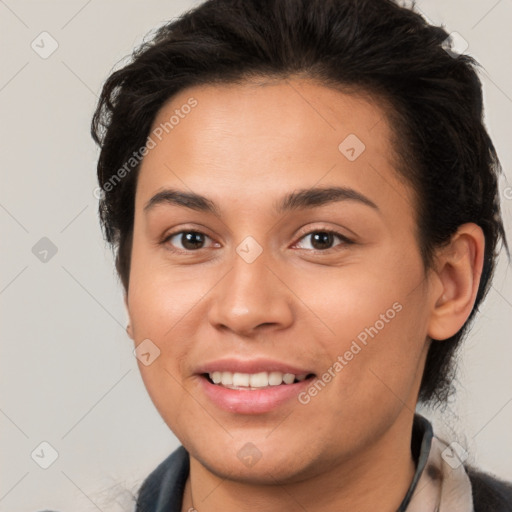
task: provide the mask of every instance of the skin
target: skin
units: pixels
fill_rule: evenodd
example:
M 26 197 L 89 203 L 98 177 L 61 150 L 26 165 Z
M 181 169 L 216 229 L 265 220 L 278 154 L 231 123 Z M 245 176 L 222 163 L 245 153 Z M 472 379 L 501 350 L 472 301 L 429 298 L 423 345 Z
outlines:
M 143 158 L 136 190 L 134 233 L 128 295 L 125 299 L 131 325 L 129 333 L 136 345 L 149 338 L 162 352 L 149 366 L 138 363 L 147 391 L 161 416 L 190 454 L 190 473 L 181 510 L 226 511 L 303 509 L 309 511 L 396 511 L 411 483 L 415 468 L 410 449 L 412 421 L 430 337 L 444 340 L 457 332 L 472 311 L 482 267 L 484 243 L 483 231 L 473 223 L 460 226 L 450 245 L 437 253 L 436 268 L 425 273 L 415 235 L 414 192 L 397 176 L 391 129 L 379 104 L 363 96 L 345 94 L 305 79 L 293 78 L 287 81 L 192 87 L 179 93 L 164 105 L 154 120 L 153 129 L 164 122 L 192 96 L 199 104 Z M 365 328 L 374 324 L 396 302 L 403 308 L 306 406 L 294 399 L 270 412 L 251 416 L 221 410 L 204 395 L 195 371 L 198 365 L 228 356 L 243 358 L 268 357 L 309 369 L 321 376 Z M 277 215 L 272 204 L 293 190 L 329 185 L 352 187 L 375 203 L 379 211 L 352 199 Z M 146 214 L 142 208 L 153 195 L 167 187 L 203 194 L 218 205 L 222 217 L 174 205 L 158 205 Z M 348 134 L 356 134 L 367 148 L 355 161 L 349 161 L 337 148 Z M 235 250 L 247 236 L 253 236 L 264 252 L 250 265 Z M 161 244 L 166 236 L 181 230 L 205 233 L 203 248 L 186 250 L 181 234 Z M 243 465 L 236 453 L 248 442 L 255 444 L 262 457 L 252 468 Z M 311 234 L 332 229 L 353 240 L 350 245 L 335 236 L 325 249 L 318 249 Z

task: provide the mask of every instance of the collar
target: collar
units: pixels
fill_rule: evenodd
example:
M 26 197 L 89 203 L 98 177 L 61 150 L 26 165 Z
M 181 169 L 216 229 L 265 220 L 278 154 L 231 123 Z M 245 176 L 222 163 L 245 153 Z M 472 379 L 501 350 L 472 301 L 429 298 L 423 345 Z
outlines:
M 440 510 L 454 512 L 474 512 L 472 485 L 465 467 L 457 452 L 457 443 L 448 444 L 443 440 L 433 435 L 432 426 L 426 419 L 416 413 L 414 421 L 417 433 L 423 429 L 423 437 L 421 443 L 420 454 L 415 475 L 408 491 L 400 507 L 397 512 L 439 512 Z M 413 445 L 414 441 L 415 430 L 413 425 Z
M 397 512 L 405 512 L 411 500 L 414 493 L 418 487 L 418 483 L 424 471 L 431 448 L 433 436 L 433 429 L 431 423 L 424 417 L 416 413 L 414 416 L 412 433 L 411 446 L 412 455 L 416 465 L 416 470 L 410 486 Z

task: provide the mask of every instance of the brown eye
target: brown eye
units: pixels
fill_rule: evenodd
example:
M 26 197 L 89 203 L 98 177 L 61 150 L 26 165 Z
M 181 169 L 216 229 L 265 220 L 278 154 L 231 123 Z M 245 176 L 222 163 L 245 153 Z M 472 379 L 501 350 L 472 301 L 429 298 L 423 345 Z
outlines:
M 193 251 L 204 248 L 203 246 L 206 239 L 209 239 L 209 237 L 203 233 L 196 231 L 179 231 L 181 232 L 174 233 L 168 236 L 162 243 L 169 244 L 178 251 Z M 178 245 L 181 244 L 181 247 Z
M 316 249 L 328 249 L 332 245 L 334 237 L 332 233 L 322 232 L 317 232 L 311 235 L 312 246 Z
M 343 243 L 336 245 L 344 245 L 352 243 L 349 239 L 337 232 L 329 230 L 315 230 L 303 236 L 301 240 L 309 238 L 310 240 L 310 247 L 305 249 L 310 249 L 318 251 L 325 251 L 333 248 L 333 243 L 336 238 Z

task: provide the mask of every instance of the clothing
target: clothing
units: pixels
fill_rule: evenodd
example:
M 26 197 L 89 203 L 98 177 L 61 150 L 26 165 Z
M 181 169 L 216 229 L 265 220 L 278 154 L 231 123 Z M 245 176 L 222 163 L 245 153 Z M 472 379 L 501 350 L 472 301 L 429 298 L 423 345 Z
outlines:
M 410 486 L 397 512 L 512 512 L 512 483 L 506 482 L 462 464 L 458 457 L 457 452 L 441 440 L 434 436 L 431 422 L 417 413 L 414 418 L 411 447 L 412 455 L 416 465 L 416 471 Z M 138 493 L 136 512 L 181 512 L 184 488 L 189 474 L 189 454 L 181 445 L 159 465 L 144 481 Z

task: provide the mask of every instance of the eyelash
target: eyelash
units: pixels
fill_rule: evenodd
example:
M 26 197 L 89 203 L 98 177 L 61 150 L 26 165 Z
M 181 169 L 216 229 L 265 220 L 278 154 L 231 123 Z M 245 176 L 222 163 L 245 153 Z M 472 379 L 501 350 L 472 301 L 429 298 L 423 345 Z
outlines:
M 191 233 L 203 235 L 211 239 L 212 238 L 200 231 L 193 229 L 183 229 L 169 234 L 160 242 L 163 245 L 169 245 L 168 250 L 178 254 L 191 254 L 208 248 L 200 248 L 195 250 L 179 249 L 172 248 L 168 241 L 178 234 Z M 344 246 L 352 244 L 355 242 L 340 233 L 331 229 L 323 228 L 317 228 L 306 233 L 301 236 L 294 245 L 304 238 L 315 233 L 324 233 L 331 234 L 340 239 L 343 243 L 338 245 Z M 324 254 L 337 249 L 335 248 L 340 246 L 336 246 L 325 250 L 317 249 L 304 249 L 309 252 L 316 254 L 320 253 Z

